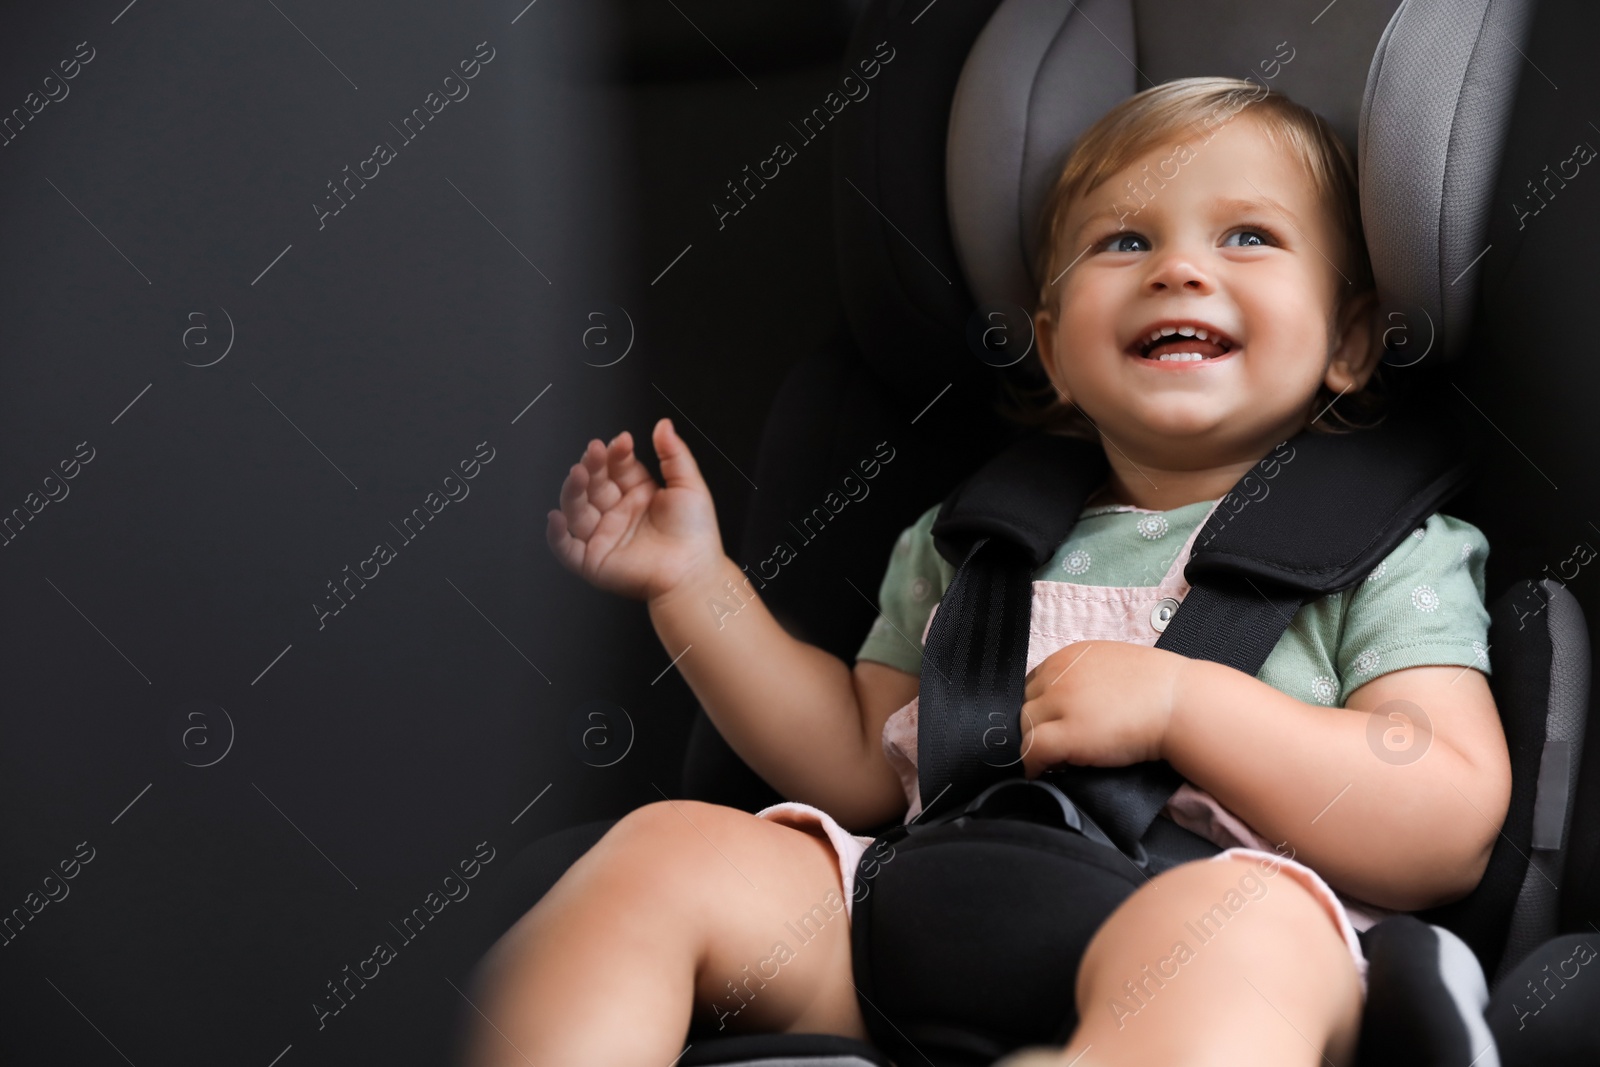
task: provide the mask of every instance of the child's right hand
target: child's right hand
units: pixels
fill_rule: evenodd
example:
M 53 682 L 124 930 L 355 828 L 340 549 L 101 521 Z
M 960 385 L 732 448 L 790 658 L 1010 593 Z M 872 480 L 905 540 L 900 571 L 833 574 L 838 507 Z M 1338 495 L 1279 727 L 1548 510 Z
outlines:
M 591 439 L 580 463 L 573 465 L 561 488 L 561 509 L 548 512 L 547 541 L 561 564 L 597 587 L 635 599 L 653 600 L 671 591 L 695 573 L 708 572 L 724 554 L 712 497 L 685 442 L 677 435 L 668 418 L 657 422 L 651 438 L 667 485 L 661 488 L 634 453 L 631 434 L 624 430 L 607 446 Z

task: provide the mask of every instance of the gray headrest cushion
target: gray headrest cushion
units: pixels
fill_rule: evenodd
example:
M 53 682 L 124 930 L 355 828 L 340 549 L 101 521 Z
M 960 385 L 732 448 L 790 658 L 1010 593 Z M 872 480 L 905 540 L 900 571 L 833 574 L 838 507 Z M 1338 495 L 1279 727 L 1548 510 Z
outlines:
M 1076 6 L 1043 0 L 1008 0 L 1000 5 L 972 47 L 953 98 L 947 142 L 947 198 L 957 254 L 974 300 L 980 305 L 1004 302 L 1032 310 L 1036 290 L 1031 271 L 1038 211 L 1073 141 L 1099 117 L 1137 90 L 1132 9 L 1126 0 L 1075 0 Z
M 1523 42 L 1532 16 L 1531 0 L 1407 0 L 1391 21 L 1372 60 L 1362 109 L 1358 156 L 1364 229 L 1380 291 L 1395 310 L 1421 309 L 1437 331 L 1431 356 L 1444 363 L 1458 354 L 1464 344 L 1483 263 L 1492 193 L 1511 112 Z

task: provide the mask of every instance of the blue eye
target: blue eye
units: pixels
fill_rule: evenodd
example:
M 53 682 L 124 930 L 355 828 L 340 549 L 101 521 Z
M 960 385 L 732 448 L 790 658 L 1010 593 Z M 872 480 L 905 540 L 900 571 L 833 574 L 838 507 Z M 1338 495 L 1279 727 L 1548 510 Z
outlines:
M 1140 241 L 1146 246 L 1144 250 L 1148 250 L 1148 241 L 1143 236 L 1136 233 L 1123 233 L 1107 238 L 1103 243 L 1107 251 L 1124 252 L 1138 251 L 1141 249 L 1118 247 L 1122 241 Z
M 1272 240 L 1271 235 L 1265 230 L 1246 227 L 1233 231 L 1223 245 L 1228 246 L 1233 236 L 1252 236 L 1261 239 L 1253 244 L 1242 244 L 1235 247 L 1267 247 Z

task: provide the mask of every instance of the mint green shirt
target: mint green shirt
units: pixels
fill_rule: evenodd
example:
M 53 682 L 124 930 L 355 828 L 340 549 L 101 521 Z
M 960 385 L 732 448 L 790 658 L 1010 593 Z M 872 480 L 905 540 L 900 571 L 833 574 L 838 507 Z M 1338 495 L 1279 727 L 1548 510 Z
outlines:
M 1256 676 L 1263 682 L 1306 703 L 1343 707 L 1350 693 L 1385 673 L 1421 665 L 1458 665 L 1490 673 L 1487 645 L 1489 616 L 1485 603 L 1486 538 L 1475 525 L 1435 512 L 1356 586 L 1303 604 Z M 1087 508 L 1052 558 L 1034 572 L 1033 579 L 1096 586 L 1158 586 L 1190 535 L 1216 501 L 1201 501 L 1164 512 L 1113 510 L 1114 504 Z M 879 613 L 856 656 L 919 675 L 922 632 L 957 569 L 935 549 L 930 530 L 940 507 L 934 504 L 898 537 L 879 591 Z

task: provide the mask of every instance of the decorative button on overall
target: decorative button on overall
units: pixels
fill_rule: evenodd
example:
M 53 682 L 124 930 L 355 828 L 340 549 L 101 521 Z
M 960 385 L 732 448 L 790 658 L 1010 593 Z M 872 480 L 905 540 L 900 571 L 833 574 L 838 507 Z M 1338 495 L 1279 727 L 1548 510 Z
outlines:
M 1151 614 L 1151 625 L 1157 632 L 1163 632 L 1179 607 L 1179 601 L 1169 597 L 1158 602 Z

